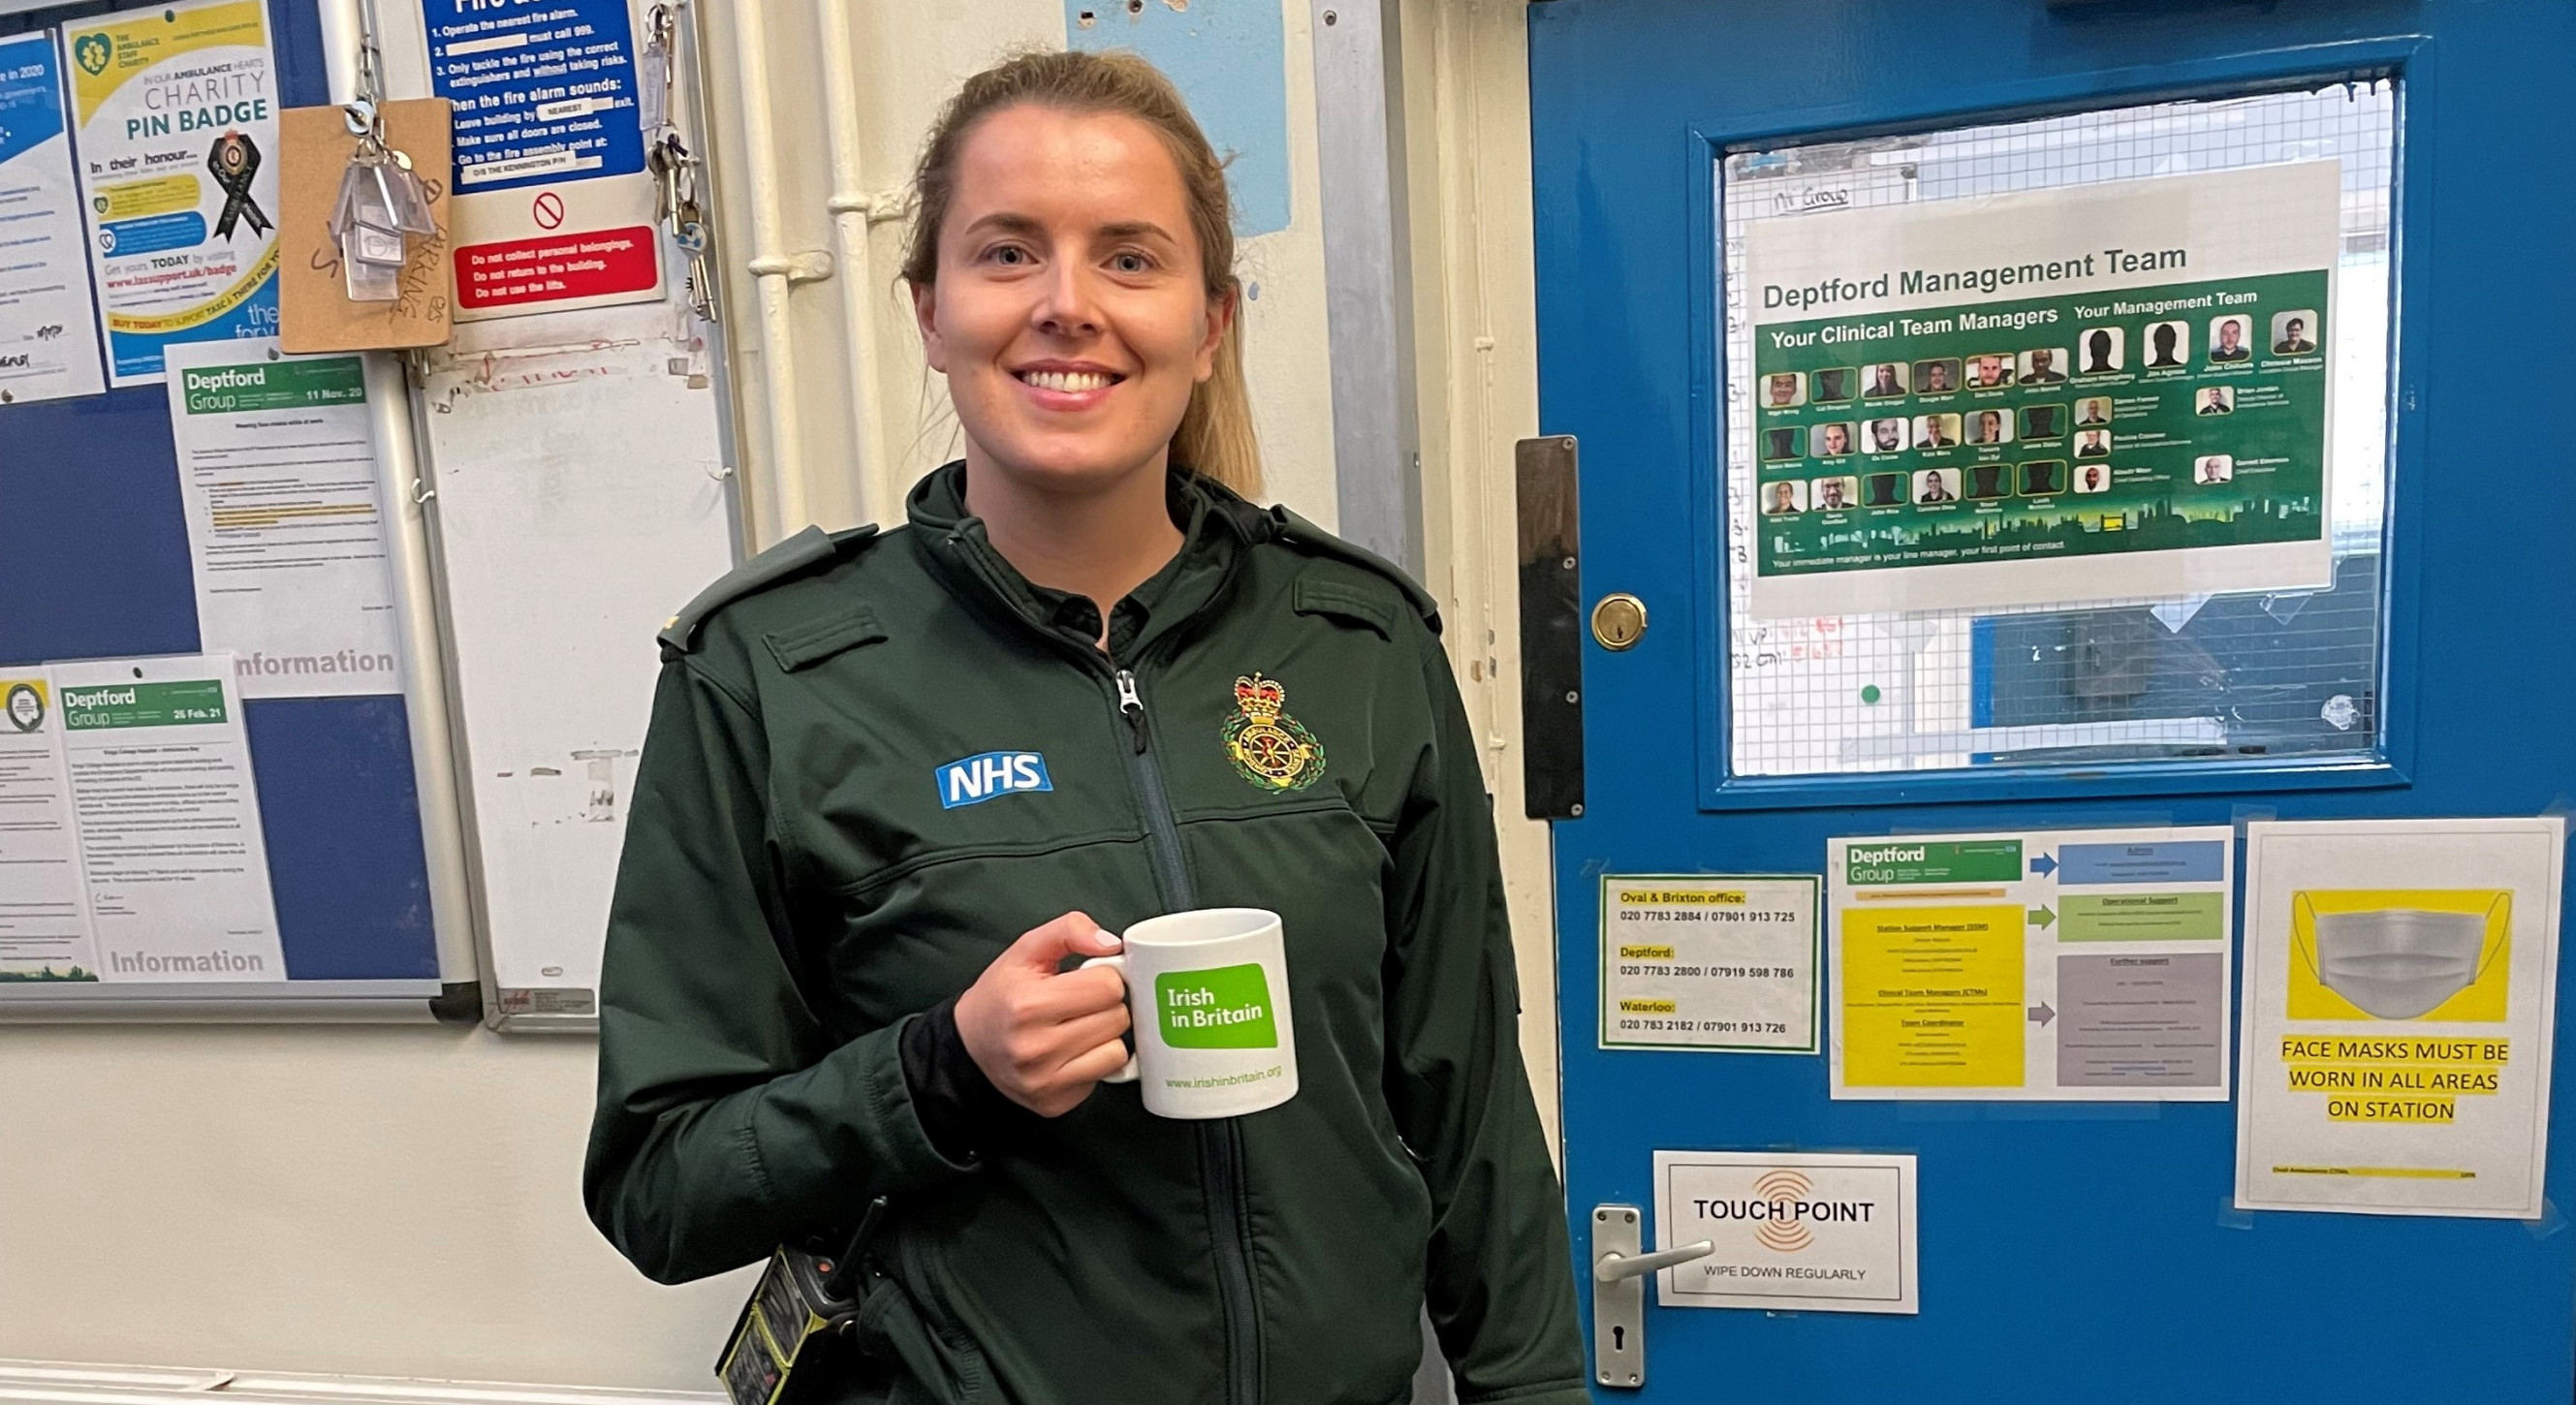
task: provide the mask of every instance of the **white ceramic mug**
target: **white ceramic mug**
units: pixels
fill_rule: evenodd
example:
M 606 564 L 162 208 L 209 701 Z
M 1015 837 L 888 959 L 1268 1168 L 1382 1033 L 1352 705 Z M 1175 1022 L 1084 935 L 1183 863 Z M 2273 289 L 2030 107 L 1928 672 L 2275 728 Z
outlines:
M 1271 911 L 1247 908 L 1214 908 L 1180 912 L 1141 921 L 1123 932 L 1124 951 L 1084 963 L 1118 967 L 1126 984 L 1136 1054 L 1107 1082 L 1139 1081 L 1146 1110 L 1169 1118 L 1202 1119 L 1242 1115 L 1276 1106 L 1294 1096 L 1299 1086 L 1281 918 Z

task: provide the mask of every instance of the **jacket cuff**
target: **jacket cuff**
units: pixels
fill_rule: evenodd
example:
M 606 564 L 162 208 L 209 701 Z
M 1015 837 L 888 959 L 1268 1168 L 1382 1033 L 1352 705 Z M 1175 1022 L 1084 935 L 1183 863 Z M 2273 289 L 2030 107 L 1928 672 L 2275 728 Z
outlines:
M 789 1224 L 836 1223 L 848 1213 L 854 1198 L 908 1192 L 945 1183 L 976 1168 L 945 1156 L 931 1140 L 906 1085 L 898 1048 L 900 1024 L 873 1031 L 845 1044 L 805 1071 L 773 1082 L 752 1102 L 746 1142 L 754 1180 L 775 1211 Z M 854 1186 L 853 1169 L 865 1172 Z

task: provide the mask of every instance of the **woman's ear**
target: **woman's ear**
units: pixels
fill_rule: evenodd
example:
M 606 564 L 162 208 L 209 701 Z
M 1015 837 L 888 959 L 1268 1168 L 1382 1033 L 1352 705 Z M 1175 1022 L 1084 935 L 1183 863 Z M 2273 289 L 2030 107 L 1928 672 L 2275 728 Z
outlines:
M 1224 293 L 1209 300 L 1206 335 L 1196 354 L 1194 381 L 1204 383 L 1214 375 L 1217 352 L 1238 310 L 1241 287 L 1239 279 L 1231 282 Z
M 932 371 L 946 374 L 944 342 L 936 324 L 936 283 L 912 283 L 909 287 L 927 362 Z

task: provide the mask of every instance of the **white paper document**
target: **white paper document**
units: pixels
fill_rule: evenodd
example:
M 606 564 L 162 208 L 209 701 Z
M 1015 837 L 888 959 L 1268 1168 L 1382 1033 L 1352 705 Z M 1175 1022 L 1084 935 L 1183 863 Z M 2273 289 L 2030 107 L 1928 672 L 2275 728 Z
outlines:
M 63 749 L 61 721 L 49 677 L 39 671 L 0 674 L 0 982 L 99 980 Z
M 2242 1092 L 2239 1102 L 2236 1204 L 2242 1208 L 2538 1219 L 2543 1213 L 2565 821 L 2558 816 L 2514 819 L 2267 822 L 2248 825 Z
M 1812 1053 L 1818 1049 L 1819 879 L 1814 876 L 1606 875 L 1601 879 L 1602 1048 L 1684 1048 L 1710 1051 Z
M 1712 1252 L 1659 1272 L 1658 1301 L 1663 1306 L 1911 1314 L 1920 1312 L 1916 1156 L 1908 1155 L 1657 1150 L 1654 1154 L 1657 1249 L 1666 1250 L 1708 1242 Z
M 280 356 L 272 339 L 173 345 L 164 352 L 172 427 L 180 464 L 203 648 L 234 655 L 242 697 L 385 695 L 402 691 L 386 525 L 360 359 L 352 355 Z
M 212 654 L 58 664 L 52 671 L 63 719 L 63 741 L 103 977 L 108 982 L 270 982 L 288 979 L 277 929 L 252 766 L 230 655 Z
M 70 151 L 62 76 L 50 31 L 0 39 L 0 404 L 93 394 L 104 388 L 83 218 Z

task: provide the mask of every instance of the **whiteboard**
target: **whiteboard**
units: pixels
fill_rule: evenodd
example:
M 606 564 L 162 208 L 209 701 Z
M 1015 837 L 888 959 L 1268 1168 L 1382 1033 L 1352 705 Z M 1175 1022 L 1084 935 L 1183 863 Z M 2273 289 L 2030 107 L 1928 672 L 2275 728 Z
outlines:
M 660 303 L 467 324 L 450 347 L 431 353 L 419 403 L 443 585 L 443 621 L 452 687 L 491 1022 L 504 1029 L 586 1029 L 594 1023 L 604 932 L 629 799 L 660 663 L 655 634 L 684 602 L 739 561 L 740 531 L 713 351 L 686 309 Z

